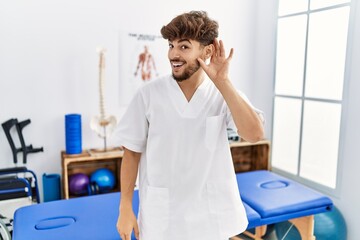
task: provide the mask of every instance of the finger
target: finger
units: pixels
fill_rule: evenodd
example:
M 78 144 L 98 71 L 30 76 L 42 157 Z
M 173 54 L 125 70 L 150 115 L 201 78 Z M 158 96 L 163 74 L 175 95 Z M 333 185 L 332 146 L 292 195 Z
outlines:
M 197 58 L 198 61 L 201 67 L 206 71 L 208 67 L 204 61 L 203 59 L 199 58 Z
M 225 52 L 224 45 L 222 40 L 220 40 L 219 43 L 220 47 L 219 45 L 219 51 L 220 55 L 218 56 L 222 56 L 220 57 L 225 56 Z
M 122 239 L 123 240 L 130 240 L 130 238 L 131 234 L 122 234 L 120 235 Z
M 126 240 L 131 240 L 131 231 L 130 233 L 125 235 L 126 239 L 125 237 Z
M 134 228 L 134 232 L 136 239 L 139 239 L 139 229 L 137 224 L 135 224 Z
M 230 51 L 229 55 L 227 59 L 229 61 L 232 59 L 234 50 L 235 49 L 231 48 Z
M 219 43 L 216 37 L 214 40 L 214 56 L 217 57 L 218 57 L 220 53 L 219 50 Z

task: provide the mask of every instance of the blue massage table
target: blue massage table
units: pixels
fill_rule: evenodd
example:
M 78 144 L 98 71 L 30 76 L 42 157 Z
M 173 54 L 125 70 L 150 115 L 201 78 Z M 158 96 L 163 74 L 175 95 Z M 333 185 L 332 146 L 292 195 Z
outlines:
M 266 232 L 267 225 L 289 220 L 298 230 L 303 240 L 315 240 L 314 231 L 314 214 L 331 211 L 333 204 L 330 198 L 299 183 L 269 171 L 261 170 L 251 172 L 241 173 L 236 175 L 238 184 L 242 199 L 244 203 L 249 222 L 248 229 L 255 228 L 255 233 L 248 231 L 243 233 L 255 239 L 262 239 Z
M 13 240 L 26 240 L 30 239 L 43 240 L 66 240 L 70 239 L 85 240 L 116 240 L 120 239 L 115 226 L 117 222 L 120 193 L 112 193 L 50 202 L 24 207 L 17 210 L 14 217 L 14 223 Z M 290 221 L 297 227 L 303 239 L 315 239 L 313 233 L 314 219 L 312 215 L 332 210 L 332 202 L 328 197 L 300 184 L 269 171 L 254 171 L 237 174 L 238 183 L 249 221 L 248 229 L 254 229 L 243 233 L 254 239 L 263 239 L 267 225 L 284 221 Z M 134 195 L 133 204 L 135 215 L 138 211 L 139 200 L 137 190 Z M 242 239 L 237 236 L 232 239 Z

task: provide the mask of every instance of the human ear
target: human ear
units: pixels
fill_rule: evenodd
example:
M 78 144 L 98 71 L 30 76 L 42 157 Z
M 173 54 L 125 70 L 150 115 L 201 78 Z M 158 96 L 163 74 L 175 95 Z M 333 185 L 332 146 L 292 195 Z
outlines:
M 204 52 L 205 56 L 205 59 L 207 59 L 211 57 L 214 51 L 214 45 L 212 44 L 208 44 L 210 45 L 205 46 Z

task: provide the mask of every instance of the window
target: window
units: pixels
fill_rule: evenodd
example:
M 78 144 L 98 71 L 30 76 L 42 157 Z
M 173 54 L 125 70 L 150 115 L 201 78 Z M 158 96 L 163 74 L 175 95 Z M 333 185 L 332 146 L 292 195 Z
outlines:
M 343 99 L 343 91 L 350 6 L 350 0 L 279 0 L 276 56 L 273 125 L 272 148 L 272 165 L 274 170 L 292 176 L 300 181 L 311 182 L 327 189 L 336 189 L 337 177 L 341 118 Z

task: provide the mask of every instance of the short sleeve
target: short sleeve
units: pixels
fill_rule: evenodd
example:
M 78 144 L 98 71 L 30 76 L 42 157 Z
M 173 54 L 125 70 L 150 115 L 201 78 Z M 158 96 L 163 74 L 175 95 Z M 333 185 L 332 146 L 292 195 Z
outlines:
M 146 112 L 145 107 L 144 100 L 142 96 L 141 91 L 138 91 L 133 98 L 118 125 L 116 131 L 116 136 L 115 136 L 117 144 L 135 152 L 142 152 L 145 150 L 147 137 L 148 133 L 148 121 L 146 117 Z
M 244 99 L 244 101 L 248 103 L 249 105 L 258 115 L 263 124 L 265 124 L 265 122 L 264 113 L 260 110 L 256 108 L 252 105 L 250 101 L 245 94 L 240 91 L 237 91 L 240 96 Z M 226 104 L 226 118 L 227 128 L 229 128 L 237 132 L 237 128 L 235 124 L 231 113 L 230 110 Z

